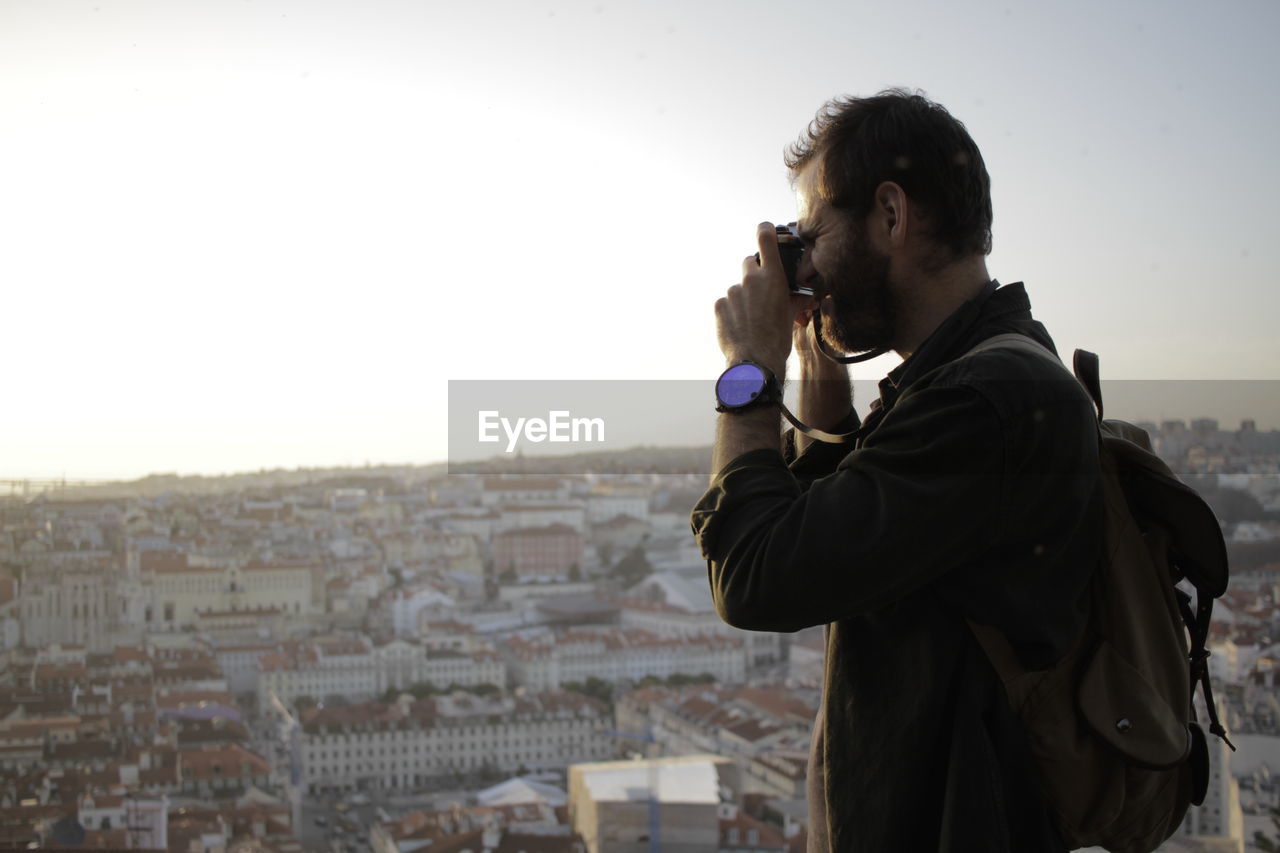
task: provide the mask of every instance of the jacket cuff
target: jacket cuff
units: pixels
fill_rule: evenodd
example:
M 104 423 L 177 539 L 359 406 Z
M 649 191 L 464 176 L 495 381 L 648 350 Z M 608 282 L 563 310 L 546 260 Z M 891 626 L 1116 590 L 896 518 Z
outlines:
M 742 454 L 731 461 L 718 473 L 707 491 L 693 508 L 691 515 L 692 531 L 700 546 L 704 558 L 709 559 L 725 525 L 730 523 L 735 510 L 750 500 L 763 496 L 776 497 L 782 495 L 793 497 L 799 494 L 798 486 L 781 453 L 772 449 L 759 449 Z

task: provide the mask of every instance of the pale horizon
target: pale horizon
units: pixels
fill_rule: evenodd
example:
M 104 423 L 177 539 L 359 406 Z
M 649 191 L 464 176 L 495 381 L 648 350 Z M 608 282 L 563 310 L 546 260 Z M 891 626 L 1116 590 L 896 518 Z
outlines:
M 0 5 L 0 113 L 6 126 L 0 202 L 9 366 L 0 436 L 0 478 L 134 479 L 150 472 L 213 473 L 431 462 L 446 459 L 447 381 L 492 379 L 713 379 L 721 367 L 711 305 L 739 275 L 759 221 L 794 219 L 795 203 L 780 155 L 830 96 L 917 86 L 968 125 L 992 173 L 995 220 L 990 272 L 1002 282 L 1025 281 L 1034 308 L 1064 354 L 1079 346 L 1100 354 L 1104 379 L 1280 380 L 1274 198 L 1280 197 L 1280 56 L 1274 49 L 1280 5 L 1262 0 L 1048 4 L 911 2 L 895 5 L 705 1 L 428 4 L 399 0 L 267 0 L 181 3 L 12 0 Z M 876 380 L 896 363 L 888 357 L 858 367 L 856 379 Z M 1150 419 L 1216 417 L 1233 428 L 1232 417 L 1190 410 L 1149 415 Z M 1259 401 L 1259 428 L 1280 425 Z

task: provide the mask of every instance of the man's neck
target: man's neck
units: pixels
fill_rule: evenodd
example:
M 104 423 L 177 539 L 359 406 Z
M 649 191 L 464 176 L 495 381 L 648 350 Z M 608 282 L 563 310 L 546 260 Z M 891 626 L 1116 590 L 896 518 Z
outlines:
M 951 264 L 936 273 L 928 274 L 920 273 L 905 287 L 902 315 L 904 325 L 893 348 L 903 359 L 907 358 L 960 306 L 979 295 L 991 279 L 982 255 Z

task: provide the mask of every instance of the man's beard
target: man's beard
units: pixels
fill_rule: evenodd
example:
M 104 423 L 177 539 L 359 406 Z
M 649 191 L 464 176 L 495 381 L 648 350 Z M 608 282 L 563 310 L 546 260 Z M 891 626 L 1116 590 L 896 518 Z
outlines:
M 889 280 L 890 257 L 872 248 L 863 228 L 855 227 L 850 233 L 849 239 L 836 256 L 829 276 L 822 275 L 829 297 L 822 304 L 823 336 L 828 345 L 848 354 L 888 348 L 892 345 L 898 319 L 898 305 Z

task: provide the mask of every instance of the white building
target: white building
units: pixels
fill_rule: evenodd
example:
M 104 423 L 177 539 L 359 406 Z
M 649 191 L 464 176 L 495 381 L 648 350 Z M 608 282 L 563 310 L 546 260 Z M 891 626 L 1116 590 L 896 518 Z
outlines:
M 512 504 L 554 504 L 563 503 L 568 500 L 570 492 L 566 482 L 556 479 L 513 478 L 509 479 L 488 479 L 484 481 L 480 495 L 481 504 L 486 507 L 495 507 Z
M 259 707 L 266 707 L 273 695 L 288 705 L 302 695 L 318 700 L 331 695 L 359 698 L 372 698 L 378 693 L 378 673 L 370 642 L 363 636 L 281 644 L 276 651 L 260 657 L 257 687 Z
M 378 673 L 377 689 L 379 694 L 389 688 L 408 689 L 414 685 L 427 683 L 441 689 L 451 686 L 474 687 L 486 684 L 504 688 L 507 681 L 506 666 L 496 653 L 478 648 L 467 651 L 444 649 L 431 649 L 426 646 L 401 640 L 395 640 L 373 649 L 373 661 Z
M 151 590 L 143 621 L 154 628 L 173 630 L 196 626 L 196 612 L 276 609 L 285 616 L 301 617 L 312 613 L 313 566 L 305 564 L 251 562 L 244 566 L 205 560 L 202 566 L 194 561 L 156 567 L 141 574 L 144 587 Z
M 318 700 L 335 695 L 356 699 L 372 699 L 390 688 L 407 689 L 418 684 L 428 683 L 440 689 L 450 686 L 473 687 L 487 684 L 502 688 L 507 683 L 507 667 L 495 653 L 483 650 L 460 652 L 442 650 L 433 652 L 421 645 L 403 640 L 395 640 L 376 647 L 365 637 L 337 637 L 318 640 L 280 644 L 259 658 L 257 685 L 259 702 L 266 703 L 273 694 L 283 703 L 290 704 L 302 695 Z
M 317 709 L 304 715 L 300 748 L 303 780 L 311 792 L 380 789 L 414 789 L 439 780 L 470 775 L 483 770 L 502 773 L 562 769 L 571 762 L 597 760 L 613 755 L 613 740 L 603 732 L 612 725 L 605 705 L 575 693 L 527 694 L 486 699 L 463 693 L 416 701 L 405 695 L 389 707 L 376 703 L 348 707 Z
M 227 645 L 212 649 L 213 654 L 224 674 L 230 691 L 234 693 L 248 693 L 257 691 L 260 671 L 259 662 L 262 657 L 276 651 L 277 647 L 276 643 L 264 643 L 246 643 Z
M 784 662 L 785 654 L 782 634 L 774 632 L 744 631 L 726 624 L 716 611 L 705 575 L 693 576 L 677 572 L 656 572 L 628 590 L 626 598 L 614 601 L 621 609 L 621 624 L 642 627 L 660 634 L 686 636 L 692 633 L 716 633 L 741 639 L 748 667 Z
M 720 843 L 719 823 L 723 794 L 737 787 L 736 769 L 730 760 L 711 755 L 574 765 L 569 768 L 568 788 L 570 820 L 574 830 L 583 837 L 588 853 L 628 853 L 650 849 L 651 832 L 659 832 L 658 849 L 689 851 L 719 851 Z
M 500 518 L 500 514 L 496 510 L 487 508 L 483 510 L 469 511 L 461 510 L 451 511 L 438 517 L 437 520 L 443 530 L 458 534 L 471 536 L 480 543 L 488 543 L 492 537 L 494 526 Z
M 774 632 L 743 631 L 727 624 L 712 610 L 692 611 L 663 602 L 632 598 L 610 598 L 610 602 L 618 607 L 620 625 L 638 628 L 663 636 L 683 637 L 712 634 L 735 638 L 741 642 L 745 665 L 749 667 L 782 662 L 784 654 L 782 635 Z
M 125 611 L 117 586 L 117 568 L 108 562 L 93 566 L 71 567 L 30 571 L 21 586 L 19 610 L 22 629 L 22 643 L 32 648 L 55 643 L 82 644 L 94 650 L 107 651 L 113 645 Z
M 1214 684 L 1236 684 L 1240 682 L 1241 675 L 1240 666 L 1240 648 L 1228 638 L 1224 640 L 1208 643 L 1209 656 L 1208 663 L 1210 678 Z
M 566 525 L 582 535 L 586 532 L 585 509 L 581 504 L 525 504 L 520 505 L 504 505 L 499 508 L 499 517 L 492 526 L 492 532 L 495 536 L 506 531 L 533 528 L 543 528 L 559 524 Z
M 1239 782 L 1232 776 L 1232 762 L 1230 749 L 1221 738 L 1209 734 L 1207 738 L 1209 755 L 1210 775 L 1207 792 L 1203 803 L 1199 806 L 1192 806 L 1185 817 L 1179 834 L 1185 836 L 1221 838 L 1231 839 L 1237 843 L 1239 853 L 1244 853 L 1244 820 L 1241 805 Z M 1197 716 L 1202 720 L 1207 719 L 1203 703 L 1197 699 Z M 1217 704 L 1219 716 L 1225 718 L 1226 714 L 1225 706 L 1220 700 Z
M 677 674 L 694 676 L 708 674 L 721 683 L 741 683 L 745 675 L 743 645 L 741 639 L 715 634 L 668 638 L 638 629 L 592 631 L 584 629 L 560 634 L 548 634 L 530 639 L 511 637 L 505 643 L 513 680 L 533 690 L 553 690 L 566 683 L 583 682 L 592 677 L 613 683 L 624 680 L 638 681 L 647 676 L 665 678 Z
M 127 829 L 128 848 L 160 850 L 167 848 L 168 799 L 165 795 L 154 799 L 149 798 L 82 794 L 78 801 L 77 819 L 81 826 L 91 829 Z
M 0 616 L 0 650 L 6 651 L 18 647 L 22 641 L 22 624 L 19 616 L 13 615 Z
M 408 565 L 428 564 L 451 570 L 476 570 L 477 565 L 482 570 L 482 560 L 476 538 L 470 531 L 453 530 L 444 532 L 403 529 L 379 536 L 378 541 L 384 560 L 391 564 Z
M 647 521 L 649 516 L 649 496 L 645 490 L 610 489 L 593 492 L 587 496 L 586 510 L 588 521 L 593 525 L 602 523 L 619 516 L 627 516 L 642 521 Z
M 456 606 L 456 602 L 450 597 L 431 587 L 425 586 L 414 589 L 401 589 L 390 593 L 389 607 L 393 633 L 397 636 L 415 636 L 419 634 L 420 617 L 423 611 L 430 610 L 440 611 L 449 610 Z

